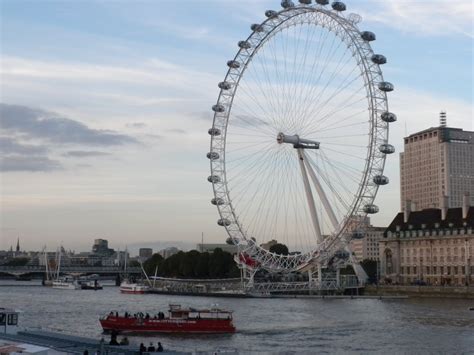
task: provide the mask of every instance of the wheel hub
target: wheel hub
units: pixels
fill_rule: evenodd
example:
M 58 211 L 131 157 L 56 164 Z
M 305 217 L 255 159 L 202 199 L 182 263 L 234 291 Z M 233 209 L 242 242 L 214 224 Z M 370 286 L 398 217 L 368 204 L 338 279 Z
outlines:
M 300 138 L 299 135 L 285 135 L 284 133 L 280 132 L 277 136 L 277 140 L 278 144 L 282 144 L 285 143 L 289 144 L 293 144 L 294 148 L 297 149 L 319 149 L 320 145 L 320 142 L 317 142 L 313 140 L 305 139 Z

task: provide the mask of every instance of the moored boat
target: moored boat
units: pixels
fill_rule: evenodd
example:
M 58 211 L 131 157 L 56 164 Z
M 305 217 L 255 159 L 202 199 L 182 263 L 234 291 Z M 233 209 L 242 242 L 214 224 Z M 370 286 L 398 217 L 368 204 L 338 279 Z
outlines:
M 81 288 L 77 281 L 73 280 L 65 279 L 59 279 L 57 280 L 52 282 L 52 288 L 56 289 L 73 290 L 77 290 Z
M 132 294 L 143 294 L 150 291 L 150 287 L 142 284 L 135 283 L 131 283 L 127 281 L 125 281 L 120 284 L 120 291 L 121 293 Z
M 232 322 L 232 311 L 220 309 L 214 307 L 207 309 L 181 308 L 181 305 L 170 305 L 167 317 L 161 312 L 153 316 L 141 313 L 133 315 L 126 313 L 123 316 L 113 312 L 99 320 L 104 331 L 114 331 L 124 333 L 136 333 L 140 334 L 145 333 L 235 333 L 235 328 Z
M 103 288 L 103 286 L 99 284 L 97 280 L 89 280 L 87 281 L 80 281 L 80 286 L 82 290 L 102 290 Z

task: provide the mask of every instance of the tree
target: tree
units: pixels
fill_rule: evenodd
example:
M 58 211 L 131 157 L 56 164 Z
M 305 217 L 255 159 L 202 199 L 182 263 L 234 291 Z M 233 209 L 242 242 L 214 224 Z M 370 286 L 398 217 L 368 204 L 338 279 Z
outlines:
M 131 267 L 140 267 L 140 263 L 139 262 L 135 260 L 131 260 L 130 262 L 129 260 L 128 266 Z
M 279 243 L 272 245 L 269 250 L 272 254 L 273 253 L 280 255 L 288 255 L 289 253 L 288 247 L 284 244 Z
M 216 248 L 212 254 L 210 256 L 209 265 L 208 263 L 209 272 L 209 276 L 215 278 L 219 278 L 224 277 L 224 276 L 227 272 L 228 268 L 226 264 L 225 256 L 223 250 L 219 248 Z
M 145 271 L 148 275 L 154 275 L 155 273 L 156 267 L 160 273 L 164 262 L 164 259 L 160 254 L 156 253 L 154 254 L 153 254 L 151 258 L 148 259 L 144 262 L 143 267 Z
M 185 254 L 181 261 L 180 268 L 180 274 L 184 277 L 188 278 L 192 278 L 196 276 L 196 268 L 199 261 L 200 256 L 199 252 L 195 250 L 191 250 Z
M 18 257 L 8 261 L 8 262 L 3 265 L 8 266 L 23 266 L 27 265 L 30 260 L 29 258 L 25 257 Z
M 209 277 L 209 268 L 210 254 L 207 252 L 205 252 L 200 254 L 198 262 L 196 266 L 195 272 L 197 277 L 200 278 L 205 278 Z
M 205 252 L 201 253 L 196 250 L 192 250 L 188 252 L 180 252 L 164 260 L 160 254 L 155 254 L 143 264 L 144 269 L 149 276 L 154 275 L 156 267 L 158 267 L 158 275 L 165 277 L 186 278 L 228 278 L 239 277 L 240 271 L 235 263 L 232 255 L 218 248 L 212 253 Z

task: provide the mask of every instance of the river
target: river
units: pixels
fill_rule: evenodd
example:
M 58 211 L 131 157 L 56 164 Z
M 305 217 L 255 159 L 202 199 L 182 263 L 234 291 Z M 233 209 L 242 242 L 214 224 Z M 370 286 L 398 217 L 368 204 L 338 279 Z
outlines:
M 129 338 L 132 344 L 161 341 L 165 348 L 183 351 L 196 351 L 237 350 L 243 352 L 276 353 L 291 353 L 295 352 L 319 354 L 350 353 L 362 354 L 375 353 L 398 354 L 474 354 L 474 311 L 468 311 L 469 307 L 474 307 L 474 300 L 440 299 L 412 299 L 386 300 L 364 299 L 237 299 L 156 295 L 124 295 L 115 287 L 106 287 L 101 291 L 72 290 L 59 290 L 13 281 L 0 281 L 0 307 L 21 309 L 20 322 L 23 327 L 61 332 L 100 339 L 102 335 L 98 318 L 112 310 L 151 313 L 166 311 L 169 303 L 176 303 L 197 308 L 209 306 L 216 303 L 221 307 L 233 310 L 237 333 L 232 335 L 182 336 L 161 335 L 146 338 L 138 337 Z

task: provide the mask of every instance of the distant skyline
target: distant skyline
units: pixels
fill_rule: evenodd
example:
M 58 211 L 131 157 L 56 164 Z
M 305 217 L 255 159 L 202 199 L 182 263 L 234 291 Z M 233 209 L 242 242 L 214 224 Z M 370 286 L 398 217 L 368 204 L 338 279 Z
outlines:
M 224 242 L 227 236 L 224 229 L 216 225 L 217 211 L 210 203 L 212 189 L 206 179 L 209 174 L 209 163 L 205 156 L 209 148 L 208 128 L 212 125 L 212 107 L 218 95 L 217 83 L 222 80 L 227 70 L 226 61 L 235 55 L 238 41 L 248 36 L 250 24 L 263 21 L 266 9 L 280 9 L 280 0 L 252 0 L 230 1 L 215 0 L 105 1 L 52 1 L 0 0 L 1 9 L 0 114 L 1 195 L 0 250 L 15 246 L 18 236 L 25 249 L 40 249 L 44 244 L 53 251 L 61 242 L 66 249 L 89 250 L 94 238 L 105 238 L 115 249 L 129 244 L 174 241 L 197 244 L 203 231 L 207 242 Z M 397 149 L 397 153 L 388 157 L 385 175 L 390 176 L 391 184 L 381 189 L 376 200 L 382 211 L 371 219 L 374 225 L 387 226 L 399 210 L 399 153 L 403 148 L 403 136 L 439 124 L 439 111 L 447 110 L 448 126 L 474 131 L 473 106 L 473 5 L 471 1 L 423 0 L 348 1 L 348 12 L 359 13 L 364 18 L 359 28 L 377 33 L 374 50 L 387 56 L 388 62 L 383 68 L 385 79 L 395 84 L 395 91 L 389 94 L 390 110 L 398 115 L 398 122 L 391 126 L 390 141 Z

